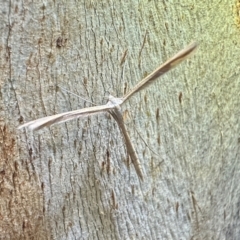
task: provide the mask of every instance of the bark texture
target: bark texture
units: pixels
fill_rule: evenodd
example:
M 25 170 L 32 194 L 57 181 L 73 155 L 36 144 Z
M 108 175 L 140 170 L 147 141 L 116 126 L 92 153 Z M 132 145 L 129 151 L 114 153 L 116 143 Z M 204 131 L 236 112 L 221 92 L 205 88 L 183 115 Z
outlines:
M 240 107 L 239 55 L 240 31 L 235 23 L 238 11 L 233 11 L 236 2 L 227 0 L 197 1 L 184 0 L 179 3 L 175 1 L 106 1 L 63 1 L 3 1 L 1 6 L 0 83 L 0 239 L 229 239 L 240 239 L 240 184 Z M 140 80 L 192 40 L 196 40 L 201 44 L 195 56 L 161 78 L 156 83 L 137 95 L 124 105 L 123 109 L 127 128 L 143 168 L 144 182 L 139 181 L 132 165 L 129 161 L 121 133 L 116 122 L 107 114 L 98 115 L 69 122 L 44 129 L 38 132 L 18 131 L 17 127 L 23 123 L 40 117 L 91 106 L 91 104 L 58 87 L 62 87 L 98 104 L 104 104 L 109 94 L 120 97 Z

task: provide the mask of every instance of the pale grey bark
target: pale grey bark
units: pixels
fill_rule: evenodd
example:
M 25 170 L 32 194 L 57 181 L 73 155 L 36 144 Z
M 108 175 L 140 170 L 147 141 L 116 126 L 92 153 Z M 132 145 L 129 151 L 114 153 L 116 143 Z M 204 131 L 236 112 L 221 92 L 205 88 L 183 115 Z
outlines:
M 1 3 L 1 79 L 0 119 L 1 133 L 0 170 L 0 207 L 0 234 L 3 239 L 239 239 L 239 224 L 240 133 L 239 120 L 240 91 L 239 74 L 239 30 L 234 23 L 231 1 L 194 2 L 187 0 L 178 3 L 171 1 L 90 1 L 20 2 L 16 1 Z M 61 86 L 97 104 L 105 104 L 109 93 L 116 97 L 121 96 L 146 75 L 192 40 L 197 40 L 201 45 L 195 56 L 158 80 L 154 85 L 143 91 L 123 106 L 123 110 L 128 110 L 132 117 L 126 120 L 128 130 L 144 170 L 144 182 L 140 182 L 131 163 L 128 169 L 127 154 L 121 134 L 116 123 L 109 115 L 105 114 L 58 125 L 34 133 L 16 130 L 20 124 L 41 117 L 90 106 L 90 104 L 56 88 Z

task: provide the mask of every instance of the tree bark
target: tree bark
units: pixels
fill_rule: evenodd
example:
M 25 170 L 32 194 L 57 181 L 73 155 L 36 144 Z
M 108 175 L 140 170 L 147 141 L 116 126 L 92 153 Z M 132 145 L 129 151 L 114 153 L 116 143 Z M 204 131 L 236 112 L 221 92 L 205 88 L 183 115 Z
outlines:
M 236 2 L 214 0 L 210 3 L 185 0 L 178 4 L 171 1 L 92 1 L 72 1 L 32 2 L 6 1 L 2 3 L 1 22 L 0 119 L 1 134 L 0 159 L 0 239 L 239 239 L 239 234 L 240 150 L 240 118 L 239 47 L 239 30 L 234 21 L 232 6 Z M 130 99 L 122 108 L 129 134 L 143 168 L 144 182 L 140 181 L 128 157 L 121 132 L 113 118 L 107 113 L 79 119 L 34 132 L 16 130 L 19 125 L 37 118 L 91 106 L 90 100 L 98 105 L 105 104 L 109 94 L 120 98 L 145 76 L 193 40 L 197 40 L 201 44 L 195 56 L 185 62 Z M 77 98 L 75 93 L 88 101 Z

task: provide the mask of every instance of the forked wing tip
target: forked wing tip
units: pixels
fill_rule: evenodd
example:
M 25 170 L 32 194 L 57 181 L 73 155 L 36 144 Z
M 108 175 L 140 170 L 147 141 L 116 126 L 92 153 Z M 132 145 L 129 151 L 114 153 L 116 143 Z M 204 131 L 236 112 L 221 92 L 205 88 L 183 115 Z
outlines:
M 26 128 L 32 130 L 32 128 L 28 126 L 24 125 L 20 125 L 20 126 L 16 128 L 19 130 L 23 130 L 21 129 Z

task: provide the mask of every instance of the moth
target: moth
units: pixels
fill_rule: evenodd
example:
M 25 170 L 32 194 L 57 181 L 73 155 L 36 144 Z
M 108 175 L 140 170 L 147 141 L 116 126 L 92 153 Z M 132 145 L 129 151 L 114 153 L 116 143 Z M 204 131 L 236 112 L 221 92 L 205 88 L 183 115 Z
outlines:
M 136 152 L 132 144 L 124 124 L 123 117 L 121 111 L 121 105 L 136 93 L 143 89 L 154 82 L 157 78 L 164 74 L 175 67 L 183 61 L 191 56 L 195 51 L 198 45 L 195 41 L 183 49 L 157 68 L 153 72 L 143 79 L 131 90 L 121 98 L 116 98 L 110 95 L 107 104 L 98 106 L 90 107 L 73 111 L 67 112 L 45 117 L 31 121 L 22 125 L 18 127 L 20 129 L 25 127 L 31 130 L 38 130 L 44 127 L 50 126 L 57 123 L 62 123 L 74 119 L 95 114 L 106 112 L 110 113 L 116 121 L 123 135 L 127 150 L 128 154 L 132 161 L 136 171 L 140 179 L 143 180 L 143 176 L 141 166 L 136 155 Z

